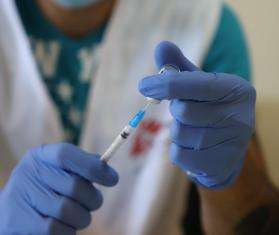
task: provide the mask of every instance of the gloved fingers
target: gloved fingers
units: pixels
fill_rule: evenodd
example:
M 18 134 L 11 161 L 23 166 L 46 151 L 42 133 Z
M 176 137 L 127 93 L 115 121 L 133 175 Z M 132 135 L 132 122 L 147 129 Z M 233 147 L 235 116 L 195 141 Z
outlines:
M 48 217 L 44 218 L 44 225 L 42 229 L 40 226 L 40 233 L 36 233 L 38 234 L 55 235 L 55 234 L 60 235 L 76 235 L 76 231 L 75 229 L 71 227 L 66 225 L 67 224 L 62 223 L 57 220 L 52 218 L 51 218 Z
M 171 138 L 172 142 L 179 146 L 189 149 L 198 150 L 204 150 L 216 146 L 233 139 L 238 137 L 241 131 L 243 131 L 238 128 L 227 128 L 229 127 L 222 128 L 218 128 L 196 127 L 182 124 L 178 121 L 174 120 L 171 127 Z
M 58 168 L 52 166 L 48 166 L 42 165 L 40 168 L 40 175 L 44 182 L 52 189 L 59 194 L 70 198 L 77 202 L 86 208 L 91 211 L 96 210 L 101 207 L 103 201 L 103 197 L 100 191 L 93 186 L 92 183 L 85 179 L 78 176 L 62 170 Z
M 170 158 L 172 163 L 182 168 L 183 171 L 185 172 L 189 171 L 197 175 L 203 176 L 207 176 L 224 175 L 224 170 L 227 171 L 233 169 L 237 157 L 242 157 L 243 153 L 245 153 L 247 146 L 244 142 L 242 147 L 237 141 L 237 139 L 232 139 L 214 147 L 203 150 L 197 150 L 185 148 L 172 143 L 170 147 Z
M 43 185 L 36 185 L 36 191 L 32 189 L 31 198 L 31 206 L 41 214 L 44 216 L 53 218 L 75 229 L 82 229 L 86 227 L 90 224 L 91 220 L 91 215 L 89 211 L 76 202 L 71 199 L 58 194 L 49 189 Z
M 221 189 L 229 186 L 233 184 L 236 180 L 243 165 L 244 158 L 240 158 L 238 159 L 240 160 L 236 161 L 235 166 L 230 169 L 224 169 L 224 170 L 221 174 L 217 175 L 210 175 L 212 176 L 205 175 L 195 176 L 188 172 L 188 175 L 192 181 L 193 181 L 204 187 L 212 189 Z
M 185 125 L 197 127 L 226 127 L 230 126 L 235 125 L 234 120 L 238 118 L 235 113 L 230 111 L 228 106 L 223 105 L 216 103 L 201 102 L 187 101 L 183 101 L 175 99 L 171 101 L 170 106 L 170 112 L 175 119 Z
M 241 91 L 241 95 L 245 93 L 247 88 L 247 92 L 252 92 L 253 89 L 249 83 L 244 80 L 233 75 L 224 75 L 212 73 L 207 73 L 200 71 L 193 71 L 195 72 L 168 73 L 155 75 L 147 77 L 141 80 L 139 84 L 139 90 L 144 96 L 162 100 L 166 100 L 177 99 L 201 102 L 224 102 L 224 100 L 232 101 L 240 97 L 239 91 Z
M 162 41 L 162 42 L 158 44 L 155 50 L 155 58 L 156 64 L 159 70 L 165 65 L 173 65 L 180 69 L 180 71 L 199 71 L 200 69 L 192 63 L 184 56 L 182 52 L 174 43 L 167 41 Z
M 118 176 L 117 172 L 106 163 L 100 160 L 98 156 L 88 153 L 73 145 L 65 143 L 58 143 L 60 144 L 45 145 L 40 147 L 35 150 L 40 160 L 46 163 L 71 172 L 80 176 L 92 182 L 106 186 L 113 186 L 117 184 L 118 180 Z
M 224 173 L 226 174 L 218 175 L 209 176 L 207 175 L 198 175 L 196 176 L 188 172 L 188 175 L 192 181 L 193 181 L 199 185 L 200 185 L 207 188 L 214 189 L 219 189 L 225 186 L 227 187 L 232 180 L 233 173 L 229 172 Z
M 3 235 L 26 234 L 48 234 L 45 226 L 44 217 L 30 206 L 22 196 L 19 192 L 15 190 L 4 197 L 1 197 L 0 202 L 1 211 L 0 226 L 0 234 Z

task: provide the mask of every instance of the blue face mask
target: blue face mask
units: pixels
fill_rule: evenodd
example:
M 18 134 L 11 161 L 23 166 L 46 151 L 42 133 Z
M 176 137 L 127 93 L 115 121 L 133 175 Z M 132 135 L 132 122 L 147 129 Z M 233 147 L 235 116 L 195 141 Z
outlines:
M 104 0 L 54 0 L 54 2 L 55 2 L 62 7 L 69 8 L 79 8 L 89 6 L 89 5 L 103 1 Z

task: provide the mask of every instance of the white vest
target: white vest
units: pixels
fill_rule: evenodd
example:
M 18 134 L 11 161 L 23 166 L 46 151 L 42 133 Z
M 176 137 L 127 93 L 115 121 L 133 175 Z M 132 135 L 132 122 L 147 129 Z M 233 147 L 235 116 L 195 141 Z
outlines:
M 102 153 L 111 142 L 115 136 L 143 103 L 144 99 L 137 90 L 138 81 L 146 75 L 156 73 L 153 56 L 153 52 L 157 43 L 162 40 L 171 40 L 181 47 L 186 56 L 198 65 L 202 63 L 218 24 L 221 6 L 220 0 L 120 0 L 115 10 L 100 49 L 99 67 L 90 94 L 87 116 L 81 139 L 81 147 L 95 153 Z M 168 110 L 168 102 L 164 102 L 150 110 L 144 122 L 126 145 L 121 148 L 110 163 L 120 173 L 120 182 L 116 187 L 107 189 L 100 187 L 104 194 L 104 205 L 99 211 L 94 213 L 92 225 L 86 230 L 78 233 L 82 235 L 171 235 L 177 235 L 181 234 L 180 226 L 186 190 L 186 176 L 170 163 L 168 157 L 168 129 L 171 119 Z M 63 129 L 58 117 L 58 112 L 47 92 L 38 72 L 25 34 L 12 0 L 1 0 L 0 5 L 0 159 L 2 179 L 8 176 L 11 168 L 27 149 L 45 143 L 57 142 L 63 140 Z

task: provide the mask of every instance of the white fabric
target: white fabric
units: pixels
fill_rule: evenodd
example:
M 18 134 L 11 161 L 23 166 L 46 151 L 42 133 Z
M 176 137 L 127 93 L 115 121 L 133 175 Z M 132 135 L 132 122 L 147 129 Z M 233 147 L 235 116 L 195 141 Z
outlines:
M 6 178 L 9 169 L 13 162 L 13 160 L 17 161 L 27 149 L 45 143 L 57 141 L 62 139 L 62 130 L 58 120 L 57 113 L 51 100 L 48 96 L 43 84 L 39 76 L 25 35 L 17 14 L 13 1 L 7 0 L 2 0 L 0 3 L 0 93 L 0 132 L 1 136 L 0 143 L 1 150 L 0 157 L 1 164 L 10 165 L 1 172 L 2 178 Z M 9 151 L 1 151 L 4 149 L 9 149 Z
M 219 17 L 221 0 L 120 0 L 116 8 L 101 47 L 100 64 L 89 99 L 88 114 L 82 136 L 81 146 L 89 151 L 102 153 L 136 110 L 141 106 L 144 100 L 137 91 L 137 83 L 143 76 L 156 72 L 153 59 L 154 46 L 163 39 L 172 41 L 179 45 L 187 56 L 195 63 L 200 65 L 212 39 Z M 168 103 L 164 102 L 151 110 L 146 119 L 155 120 L 164 126 L 156 137 L 151 148 L 148 152 L 137 158 L 130 156 L 130 150 L 136 139 L 132 138 L 116 155 L 110 163 L 120 172 L 120 181 L 117 187 L 110 189 L 102 188 L 106 202 L 98 212 L 94 213 L 92 226 L 79 234 L 86 235 L 92 234 L 97 235 L 181 235 L 180 226 L 181 212 L 183 208 L 186 178 L 178 169 L 170 164 L 167 154 L 168 144 L 168 126 L 171 118 L 168 112 Z M 1 140 L 9 150 L 0 152 L 1 163 L 6 159 L 19 159 L 25 151 L 31 147 L 44 143 L 56 142 L 63 138 L 63 131 L 58 119 L 57 111 L 47 93 L 36 68 L 28 43 L 14 6 L 13 1 L 3 0 L 0 3 L 0 132 Z

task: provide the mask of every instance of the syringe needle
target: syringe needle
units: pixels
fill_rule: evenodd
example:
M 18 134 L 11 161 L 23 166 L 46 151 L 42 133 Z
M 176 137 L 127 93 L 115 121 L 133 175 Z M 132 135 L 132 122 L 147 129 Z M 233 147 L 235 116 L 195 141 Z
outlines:
M 146 98 L 147 102 L 146 103 L 140 111 L 135 115 L 133 119 L 130 120 L 129 124 L 125 126 L 118 136 L 117 136 L 109 147 L 101 157 L 101 160 L 107 162 L 128 138 L 137 127 L 139 124 L 143 119 L 145 115 L 146 110 L 153 104 L 158 104 L 162 101 L 156 99 L 150 98 Z M 166 65 L 160 70 L 159 74 L 161 74 L 165 72 L 166 71 L 172 71 L 179 72 L 179 69 L 172 65 Z

